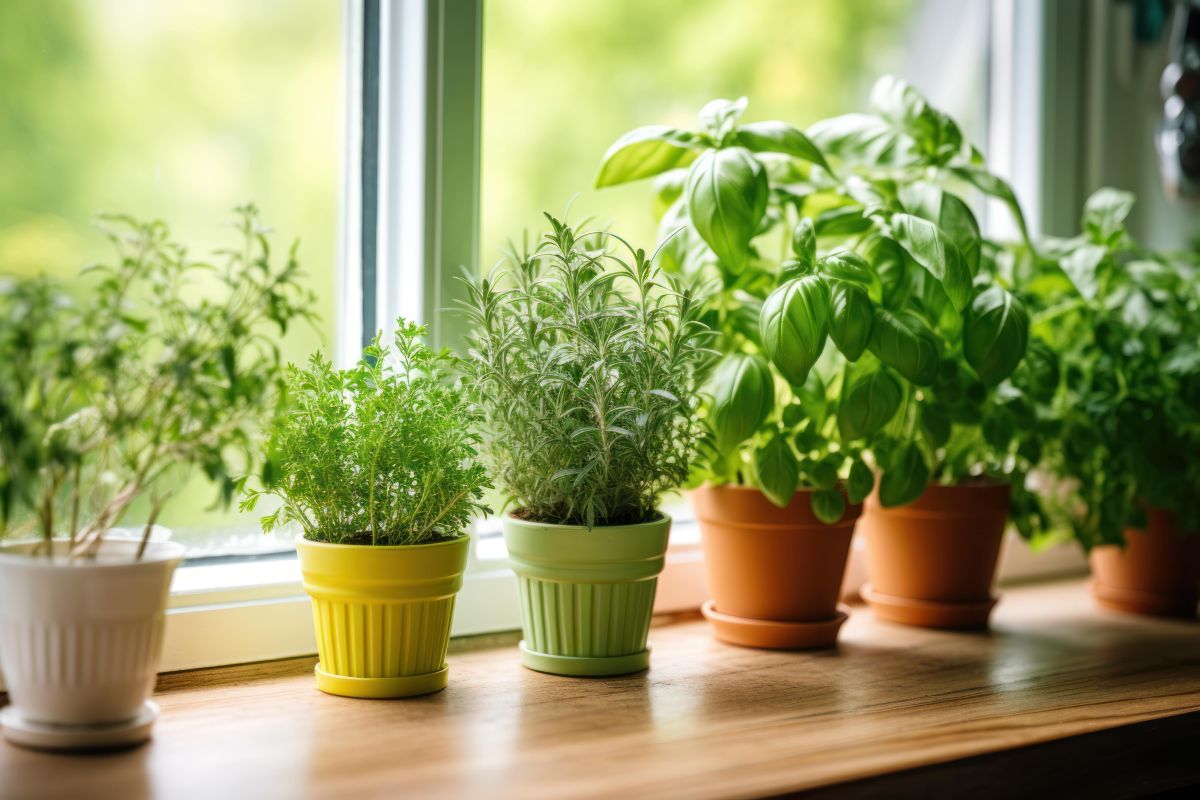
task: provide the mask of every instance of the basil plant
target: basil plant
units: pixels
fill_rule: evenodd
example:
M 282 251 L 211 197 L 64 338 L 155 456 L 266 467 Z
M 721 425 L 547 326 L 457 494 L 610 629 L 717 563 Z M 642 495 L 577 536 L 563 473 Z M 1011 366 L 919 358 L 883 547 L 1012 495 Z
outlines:
M 1174 511 L 1181 531 L 1200 531 L 1200 512 L 1195 501 L 1200 485 L 1200 301 L 1200 260 L 1195 255 L 1159 253 L 1137 245 L 1123 225 L 1135 202 L 1132 194 L 1103 188 L 1086 200 L 1080 236 L 1041 242 L 1042 253 L 1019 260 L 1014 269 L 1036 303 L 1029 366 L 1014 377 L 1019 384 L 1044 399 L 1048 412 L 1037 422 L 1046 445 L 1045 468 L 1056 479 L 1055 508 L 1084 547 L 1122 543 L 1125 527 L 1144 528 L 1146 507 Z M 1057 359 L 1046 355 L 1052 347 L 1060 353 Z
M 697 131 L 654 126 L 632 130 L 609 147 L 596 181 L 600 188 L 655 176 L 663 265 L 714 288 L 706 320 L 717 332 L 721 357 L 708 384 L 706 457 L 698 480 L 756 486 L 777 505 L 786 505 L 800 486 L 811 487 L 814 514 L 831 523 L 842 516 L 846 498 L 858 503 L 876 487 L 883 505 L 902 505 L 917 499 L 930 481 L 956 482 L 986 471 L 1010 478 L 1023 467 L 1014 433 L 1030 403 L 1008 379 L 1025 355 L 1029 323 L 1024 304 L 1007 280 L 1008 251 L 982 237 L 975 216 L 960 192 L 980 190 L 1006 203 L 1026 239 L 1023 215 L 1008 184 L 985 169 L 979 152 L 965 141 L 958 125 L 899 79 L 884 77 L 873 87 L 870 114 L 848 114 L 819 122 L 804 131 L 782 121 L 742 122 L 747 100 L 712 100 L 700 113 Z

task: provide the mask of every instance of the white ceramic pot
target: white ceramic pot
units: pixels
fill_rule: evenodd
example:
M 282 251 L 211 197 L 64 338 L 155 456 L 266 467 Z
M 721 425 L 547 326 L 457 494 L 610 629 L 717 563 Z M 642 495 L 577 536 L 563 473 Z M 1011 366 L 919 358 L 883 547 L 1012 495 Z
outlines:
M 66 559 L 66 542 L 56 542 L 54 558 L 32 554 L 37 543 L 0 546 L 0 665 L 14 709 L 30 723 L 70 726 L 112 725 L 139 717 L 154 686 L 161 650 L 164 613 L 173 571 L 184 555 L 183 545 L 169 542 L 150 542 L 141 560 L 135 560 L 138 541 L 105 539 L 95 559 Z

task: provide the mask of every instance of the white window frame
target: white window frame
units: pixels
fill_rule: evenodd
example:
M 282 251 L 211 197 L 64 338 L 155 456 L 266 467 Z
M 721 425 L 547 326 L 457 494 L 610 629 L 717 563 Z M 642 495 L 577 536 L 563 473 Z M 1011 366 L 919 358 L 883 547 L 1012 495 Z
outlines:
M 344 365 L 357 360 L 361 344 L 377 326 L 389 333 L 398 315 L 426 323 L 434 346 L 451 346 L 461 341 L 461 325 L 447 311 L 457 294 L 461 266 L 478 264 L 480 119 L 483 0 L 348 0 L 345 13 L 346 91 L 341 282 L 338 287 L 337 361 Z M 245 561 L 185 564 L 177 572 L 167 617 L 162 671 L 168 671 L 307 655 L 316 653 L 310 602 L 303 591 L 295 555 L 286 554 Z M 1070 80 L 1059 80 L 1042 92 L 1043 72 L 1072 55 L 1061 53 L 1061 13 L 1035 0 L 993 0 L 991 102 L 1004 113 L 991 114 L 990 142 L 997 171 L 1011 177 L 1037 231 L 1054 199 L 1040 167 L 1055 149 L 1039 132 Z M 458 636 L 518 628 L 517 590 L 493 519 L 480 524 L 451 632 Z M 673 509 L 672 543 L 660 582 L 656 611 L 695 610 L 707 596 L 700 538 L 688 504 Z M 1011 536 L 1001 565 L 1002 582 L 1085 571 L 1087 563 L 1072 544 L 1031 555 L 1025 544 Z M 851 556 L 850 575 L 863 573 L 863 544 L 857 541 Z M 989 222 L 1005 215 L 988 213 Z

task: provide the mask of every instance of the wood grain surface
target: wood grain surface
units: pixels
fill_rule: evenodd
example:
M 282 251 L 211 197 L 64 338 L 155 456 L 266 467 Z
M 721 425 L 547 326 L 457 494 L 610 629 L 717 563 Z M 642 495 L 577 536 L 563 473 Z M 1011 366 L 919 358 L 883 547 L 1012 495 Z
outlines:
M 909 771 L 908 793 L 940 796 L 932 789 L 949 786 L 928 766 L 1008 752 L 1037 754 L 1039 743 L 1057 742 L 1061 751 L 1082 762 L 1106 751 L 1083 737 L 1061 750 L 1062 739 L 1200 711 L 1200 624 L 1132 618 L 1097 611 L 1080 580 L 1007 589 L 990 633 L 950 633 L 876 623 L 867 609 L 856 606 L 836 651 L 808 654 L 755 651 L 713 641 L 705 622 L 688 616 L 663 620 L 651 631 L 652 667 L 646 674 L 608 679 L 555 678 L 519 667 L 512 635 L 454 644 L 448 690 L 425 698 L 391 701 L 340 699 L 316 691 L 311 658 L 163 676 L 156 698 L 163 709 L 154 740 L 146 746 L 114 755 L 60 756 L 0 745 L 0 798 L 760 797 L 844 784 L 870 787 L 881 776 Z M 1200 781 L 1200 754 L 1175 785 Z M 1198 726 L 1172 728 L 1170 737 L 1195 736 Z M 1021 770 L 1020 762 L 1006 761 L 1004 770 Z

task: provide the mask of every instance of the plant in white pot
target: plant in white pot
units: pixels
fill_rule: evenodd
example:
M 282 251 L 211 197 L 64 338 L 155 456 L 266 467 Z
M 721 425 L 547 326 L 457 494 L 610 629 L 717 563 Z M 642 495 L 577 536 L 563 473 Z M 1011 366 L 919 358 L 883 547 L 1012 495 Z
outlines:
M 273 339 L 294 319 L 306 316 L 309 296 L 298 287 L 299 268 L 293 254 L 278 270 L 270 265 L 268 243 L 253 206 L 237 209 L 241 243 L 213 265 L 191 259 L 162 222 L 141 223 L 125 217 L 106 217 L 104 225 L 118 256 L 113 264 L 85 269 L 77 303 L 46 280 L 16 282 L 0 297 L 0 339 L 5 357 L 0 363 L 0 573 L 0 664 L 12 703 L 0 713 L 5 736 L 16 743 L 51 748 L 120 746 L 146 739 L 158 710 L 148 698 L 154 684 L 161 647 L 164 609 L 173 570 L 184 554 L 180 545 L 149 537 L 161 509 L 195 466 L 220 486 L 220 499 L 227 502 L 239 488 L 238 474 L 255 460 L 251 436 L 274 409 L 279 358 Z M 129 514 L 145 515 L 140 539 L 116 538 L 114 530 Z
M 265 531 L 291 521 L 302 528 L 297 545 L 306 591 L 311 595 L 320 662 L 315 667 L 317 687 L 327 693 L 364 698 L 402 697 L 433 693 L 447 686 L 446 656 L 456 595 L 461 586 L 470 544 L 466 529 L 474 513 L 488 513 L 481 499 L 491 485 L 477 460 L 475 418 L 462 391 L 447 381 L 456 359 L 447 352 L 434 352 L 421 341 L 425 329 L 399 319 L 393 349 L 382 346 L 378 334 L 354 367 L 338 371 L 318 353 L 306 369 L 288 368 L 289 409 L 276 420 L 260 488 L 251 488 L 241 507 L 250 511 L 265 494 L 283 502 L 262 520 Z
M 696 306 L 691 295 L 658 270 L 644 254 L 613 234 L 578 235 L 569 227 L 550 217 L 553 228 L 530 254 L 511 254 L 508 267 L 472 286 L 467 308 L 476 328 L 470 339 L 469 364 L 475 396 L 484 416 L 484 450 L 513 509 L 502 520 L 510 562 L 518 577 L 524 632 L 522 663 L 532 669 L 561 675 L 594 676 L 636 672 L 649 666 L 647 638 L 658 574 L 663 566 L 671 520 L 657 508 L 660 494 L 685 482 L 700 430 L 696 415 L 698 370 L 705 358 L 706 328 L 695 319 Z

